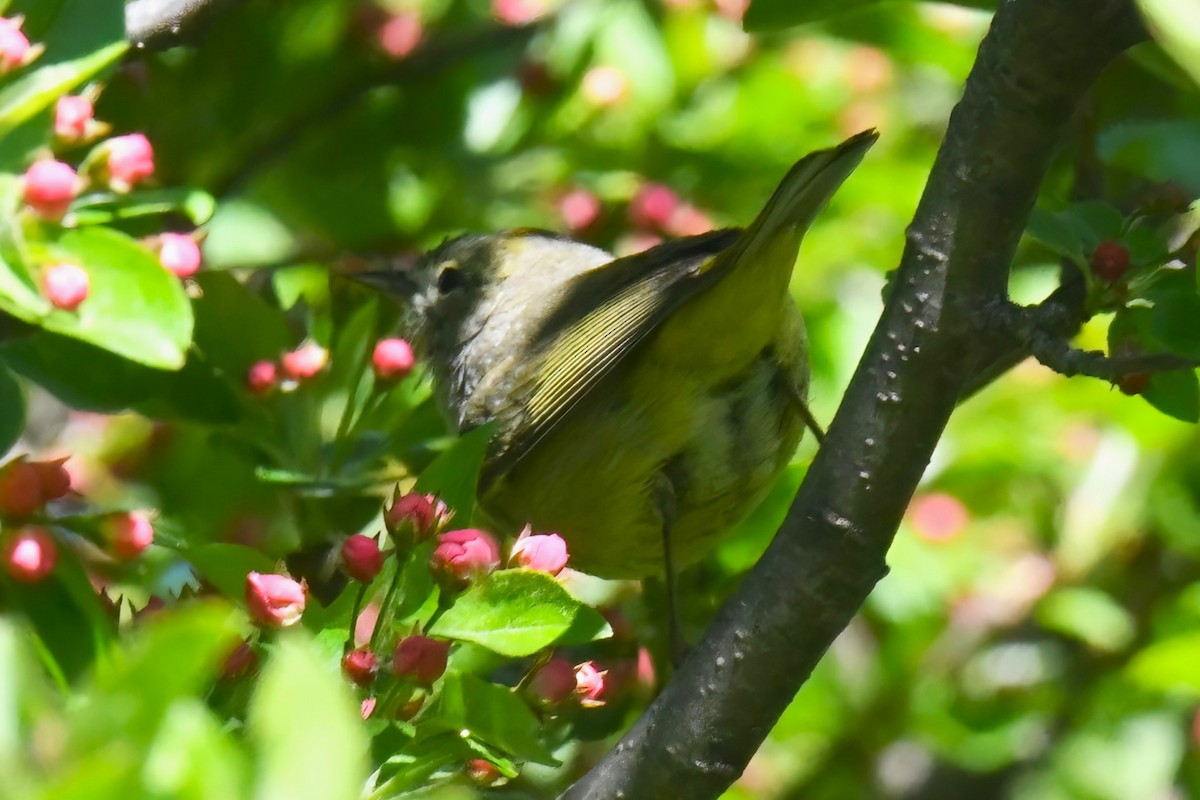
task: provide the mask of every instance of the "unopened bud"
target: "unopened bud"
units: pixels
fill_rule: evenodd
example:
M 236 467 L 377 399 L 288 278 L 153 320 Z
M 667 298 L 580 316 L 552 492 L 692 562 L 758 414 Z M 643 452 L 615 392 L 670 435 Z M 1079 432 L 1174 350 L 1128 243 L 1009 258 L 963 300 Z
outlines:
M 141 132 L 112 138 L 103 144 L 106 154 L 106 167 L 110 185 L 113 190 L 122 193 L 130 191 L 133 186 L 150 178 L 155 172 L 154 152 L 150 141 Z
M 540 667 L 530 680 L 527 687 L 529 696 L 541 706 L 548 707 L 558 705 L 573 695 L 577 688 L 577 681 L 574 668 L 568 660 L 556 656 Z
M 74 169 L 66 163 L 50 159 L 46 159 L 35 162 L 27 169 L 23 177 L 23 200 L 40 217 L 53 221 L 59 221 L 66 213 L 79 190 L 80 180 Z
M 163 267 L 177 277 L 183 279 L 193 276 L 200 269 L 202 258 L 199 246 L 191 236 L 177 233 L 163 233 L 158 237 L 159 253 L 159 260 Z
M 66 311 L 75 311 L 86 299 L 90 292 L 90 279 L 87 272 L 81 266 L 71 263 L 65 262 L 50 265 L 44 268 L 42 275 L 44 294 L 54 307 Z
M 414 492 L 400 494 L 398 489 L 390 504 L 384 508 L 384 522 L 390 534 L 405 544 L 413 546 L 422 542 L 442 528 L 449 521 L 453 514 L 441 500 L 432 494 L 424 495 Z
M 288 627 L 298 622 L 304 612 L 306 601 L 306 593 L 303 585 L 283 575 L 249 572 L 246 581 L 246 598 L 249 614 L 256 623 L 268 627 Z
M 503 780 L 503 776 L 499 769 L 491 761 L 481 758 L 468 760 L 464 767 L 464 772 L 470 781 L 478 785 L 488 787 L 498 785 Z
M 153 542 L 154 534 L 152 523 L 146 513 L 134 511 L 121 513 L 109 516 L 101 524 L 101 530 L 113 555 L 122 560 L 131 560 L 137 557 Z
M 368 686 L 373 682 L 377 668 L 377 660 L 374 654 L 369 650 L 361 648 L 352 650 L 343 657 L 342 664 L 343 674 L 354 683 L 364 687 Z
M 557 575 L 566 566 L 568 559 L 567 543 L 557 534 L 531 534 L 528 525 L 513 545 L 509 561 L 510 566 L 522 567 Z
M 329 354 L 327 350 L 314 342 L 309 342 L 296 349 L 283 355 L 280 360 L 284 374 L 291 379 L 300 380 L 311 378 L 318 374 L 326 365 L 329 360 Z
M 23 21 L 21 17 L 8 18 L 0 17 L 0 76 L 29 63 L 41 53 L 43 47 L 31 45 L 28 39 L 20 29 Z
M 4 567 L 14 580 L 24 583 L 36 583 L 51 575 L 57 560 L 57 548 L 51 535 L 46 529 L 39 526 L 24 526 L 8 536 L 4 541 L 2 550 Z
M 71 489 L 71 475 L 64 465 L 68 458 L 64 457 L 53 461 L 35 462 L 29 462 L 30 466 L 34 468 L 40 484 L 42 499 L 46 501 L 56 500 L 66 495 Z
M 94 127 L 94 111 L 92 102 L 87 97 L 78 95 L 65 95 L 58 99 L 55 106 L 55 113 L 54 132 L 58 138 L 68 142 L 75 142 L 85 140 Z
M 262 395 L 268 392 L 276 386 L 278 375 L 278 369 L 274 362 L 267 360 L 260 360 L 251 365 L 247 372 L 246 379 L 246 385 L 249 391 L 256 395 Z
M 381 570 L 384 562 L 384 555 L 381 551 L 377 539 L 360 534 L 353 534 L 344 541 L 341 550 L 342 565 L 345 572 L 353 579 L 360 582 L 367 583 L 374 579 Z
M 500 553 L 498 544 L 492 536 L 484 531 L 476 529 L 465 529 L 446 532 L 438 537 L 438 543 L 432 555 L 430 565 L 436 575 L 452 582 L 463 583 L 486 575 L 496 569 L 500 563 Z
M 0 470 L 0 516 L 11 517 L 23 517 L 41 508 L 45 500 L 38 469 L 30 462 L 20 459 L 9 463 Z
M 394 652 L 393 671 L 398 677 L 409 678 L 421 684 L 431 684 L 445 672 L 448 659 L 449 642 L 435 639 L 420 634 L 416 634 L 401 639 Z
M 403 339 L 397 338 L 389 338 L 378 341 L 373 349 L 372 363 L 377 379 L 388 381 L 402 379 L 411 372 L 415 363 L 415 358 L 413 350 L 409 343 Z

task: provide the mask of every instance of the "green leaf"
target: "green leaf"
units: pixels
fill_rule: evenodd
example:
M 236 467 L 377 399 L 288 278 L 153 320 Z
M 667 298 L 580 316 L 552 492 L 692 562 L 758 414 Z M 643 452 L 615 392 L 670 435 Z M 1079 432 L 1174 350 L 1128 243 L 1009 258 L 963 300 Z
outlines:
M 1138 4 L 1153 36 L 1181 67 L 1185 69 L 1196 83 L 1200 85 L 1200 5 L 1193 0 L 1138 0 Z
M 237 616 L 227 603 L 204 601 L 180 607 L 156 616 L 134 634 L 128 646 L 100 664 L 84 705 L 78 711 L 71 731 L 70 744 L 73 751 L 82 755 L 108 743 L 117 731 L 137 740 L 147 741 L 153 736 L 166 712 L 176 699 L 197 696 L 214 680 L 222 660 L 239 636 L 236 624 Z
M 0 359 L 0 453 L 8 451 L 16 442 L 24 429 L 26 404 L 23 389 L 5 362 Z
M 1200 359 L 1200 297 L 1192 288 L 1192 280 L 1179 281 L 1183 286 L 1174 285 L 1173 290 L 1156 294 L 1151 315 L 1151 332 L 1175 354 L 1195 359 Z
M 585 606 L 573 597 L 549 574 L 531 570 L 515 569 L 495 572 L 457 598 L 454 603 L 434 624 L 430 634 L 475 643 L 502 655 L 520 657 L 532 654 L 552 644 L 571 628 L 582 613 L 586 618 L 580 625 L 587 627 Z
M 450 508 L 454 509 L 460 520 L 470 520 L 473 513 L 479 474 L 482 468 L 490 440 L 497 426 L 493 423 L 471 431 L 460 437 L 423 470 L 416 484 L 417 492 L 437 494 Z
M 244 596 L 246 575 L 252 571 L 267 573 L 275 571 L 275 563 L 258 550 L 241 545 L 226 543 L 210 543 L 185 550 L 183 554 L 195 569 L 198 574 L 227 597 L 238 598 Z
M 1176 370 L 1152 375 L 1148 386 L 1141 396 L 1159 411 L 1184 422 L 1195 423 L 1200 421 L 1200 383 L 1195 370 Z
M 454 731 L 465 737 L 477 738 L 512 755 L 516 759 L 554 766 L 560 764 L 538 738 L 539 725 L 536 718 L 520 697 L 505 687 L 489 683 L 475 676 L 448 673 L 439 692 L 422 718 L 421 731 Z
M 118 60 L 126 52 L 128 45 L 124 42 L 115 42 L 96 51 L 72 60 L 42 66 L 26 74 L 0 92 L 0 139 L 42 111 L 54 104 L 59 96 L 67 93 Z
M 182 370 L 167 372 L 136 363 L 82 341 L 43 331 L 33 335 L 3 343 L 0 348 L 14 370 L 35 382 L 72 408 L 100 412 L 115 412 L 132 408 L 155 418 L 182 418 L 211 422 L 227 422 L 236 419 L 240 409 L 227 383 L 217 377 L 199 355 L 192 352 Z
M 1136 632 L 1132 616 L 1110 596 L 1099 590 L 1087 587 L 1060 589 L 1048 596 L 1039 604 L 1036 615 L 1039 622 L 1050 629 L 1056 630 L 1079 639 L 1099 650 L 1109 652 L 1119 651 L 1131 642 Z
M 249 289 L 230 273 L 206 271 L 197 275 L 196 280 L 203 293 L 195 302 L 195 343 L 215 367 L 225 373 L 229 380 L 240 386 L 250 365 L 260 359 L 275 359 L 292 345 L 292 335 L 281 312 Z
M 309 635 L 302 630 L 290 630 L 281 636 L 264 668 L 248 714 L 248 730 L 258 752 L 257 800 L 357 800 L 367 777 L 368 735 L 359 715 L 359 705 L 336 666 L 323 658 Z
M 1200 671 L 1195 668 L 1200 662 L 1200 632 L 1194 632 L 1158 641 L 1145 648 L 1134 657 L 1125 670 L 1131 679 L 1145 687 L 1165 692 L 1184 691 L 1192 695 L 1200 696 Z
M 202 225 L 210 219 L 216 208 L 216 202 L 212 195 L 202 190 L 185 188 L 172 188 L 159 190 L 141 191 L 123 195 L 110 192 L 100 192 L 79 197 L 71 207 L 77 225 L 84 226 L 104 224 L 145 216 L 182 213 L 196 226 Z
M 47 329 L 92 343 L 137 362 L 163 369 L 177 369 L 183 366 L 191 339 L 193 323 L 191 306 L 179 280 L 164 269 L 149 251 L 127 236 L 105 228 L 91 228 L 65 233 L 59 243 L 65 254 L 85 267 L 91 279 L 91 292 L 77 312 L 51 311 L 40 323 Z
M 146 755 L 142 775 L 145 786 L 158 796 L 188 798 L 199 800 L 233 800 L 244 796 L 250 771 L 244 749 L 239 747 L 201 700 L 179 700 L 169 708 L 159 732 Z

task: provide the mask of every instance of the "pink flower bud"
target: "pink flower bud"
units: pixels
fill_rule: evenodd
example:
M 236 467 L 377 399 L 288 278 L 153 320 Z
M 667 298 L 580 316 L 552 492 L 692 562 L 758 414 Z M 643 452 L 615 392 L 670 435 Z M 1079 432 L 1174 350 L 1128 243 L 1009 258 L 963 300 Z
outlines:
M 629 82 L 625 74 L 615 67 L 607 65 L 601 65 L 589 69 L 584 75 L 581 87 L 584 98 L 594 105 L 601 107 L 616 105 L 622 101 L 628 96 L 629 88 Z
M 14 580 L 24 583 L 36 583 L 47 577 L 53 570 L 57 560 L 57 548 L 52 537 L 47 530 L 39 526 L 26 526 L 19 529 L 5 540 L 3 546 L 3 559 L 5 568 Z
M 546 0 L 491 0 L 492 14 L 496 20 L 505 25 L 516 26 L 529 24 L 545 14 L 547 10 Z
M 46 499 L 37 467 L 33 463 L 22 460 L 11 461 L 0 472 L 0 516 L 9 517 L 20 517 L 25 516 L 41 508 Z
M 575 668 L 575 692 L 580 700 L 580 704 L 586 708 L 594 708 L 599 705 L 604 705 L 604 700 L 599 698 L 604 692 L 605 677 L 609 670 L 596 667 L 594 661 L 584 661 Z
M 564 223 L 569 230 L 576 232 L 587 229 L 599 218 L 602 207 L 600 199 L 593 193 L 585 189 L 575 189 L 562 196 L 558 202 L 558 211 Z
M 246 577 L 246 600 L 250 616 L 257 624 L 268 627 L 287 627 L 299 622 L 305 608 L 306 600 L 306 591 L 304 585 L 282 575 L 251 572 Z
M 413 11 L 406 11 L 387 17 L 379 27 L 376 35 L 378 43 L 383 52 L 393 59 L 400 60 L 412 53 L 419 44 L 423 36 L 423 27 L 419 15 Z
M 666 229 L 671 235 L 680 237 L 699 235 L 713 230 L 713 222 L 706 214 L 690 204 L 685 203 L 678 207 L 667 222 Z
M 377 704 L 377 698 L 373 697 L 370 697 L 363 699 L 360 705 L 360 716 L 364 721 L 370 718 L 374 711 Z
M 0 17 L 0 74 L 4 74 L 28 63 L 40 52 L 35 50 L 20 29 L 23 20 L 19 18 L 6 18 Z
M 58 263 L 45 267 L 42 274 L 43 288 L 46 297 L 55 308 L 67 311 L 75 311 L 86 299 L 90 292 L 90 279 L 87 272 L 81 266 L 70 263 Z
M 27 169 L 23 178 L 23 201 L 39 216 L 50 221 L 59 221 L 67 212 L 79 189 L 80 181 L 76 171 L 66 163 L 50 159 L 46 159 L 35 162 Z
M 64 457 L 56 460 L 41 462 L 29 462 L 37 474 L 41 490 L 42 500 L 47 501 L 56 500 L 66 495 L 71 489 L 71 475 L 64 465 L 69 457 Z
M 344 570 L 352 579 L 365 583 L 369 582 L 376 577 L 382 568 L 384 561 L 384 554 L 380 551 L 379 544 L 376 539 L 360 534 L 355 534 L 348 537 L 343 543 L 341 550 L 342 565 Z
M 406 340 L 398 338 L 387 338 L 376 343 L 373 353 L 372 362 L 376 376 L 381 380 L 394 380 L 406 377 L 411 371 L 415 362 L 415 358 L 412 348 Z
M 476 529 L 463 529 L 446 532 L 438 537 L 438 543 L 432 555 L 430 565 L 436 575 L 457 582 L 463 582 L 486 575 L 497 568 L 500 563 L 499 547 L 495 539 L 484 531 Z
M 84 140 L 88 135 L 94 116 L 94 110 L 92 102 L 86 97 L 77 95 L 67 95 L 59 98 L 55 107 L 55 116 L 54 131 L 56 136 L 65 141 L 72 142 Z
M 628 210 L 630 220 L 634 225 L 646 229 L 666 230 L 681 202 L 675 192 L 665 185 L 658 183 L 646 183 L 637 193 L 631 201 Z
M 159 236 L 159 259 L 162 266 L 177 277 L 183 279 L 193 276 L 201 267 L 201 252 L 199 246 L 191 236 L 175 233 L 164 233 Z
M 530 680 L 527 688 L 531 698 L 540 705 L 546 707 L 557 705 L 573 695 L 577 688 L 577 681 L 574 668 L 565 658 L 555 657 L 540 667 Z
M 101 530 L 113 555 L 122 560 L 131 560 L 137 557 L 153 542 L 154 534 L 152 523 L 146 513 L 134 511 L 109 516 L 101 524 Z
M 580 704 L 585 707 L 597 707 L 603 705 L 604 701 L 600 699 L 604 692 L 606 671 L 601 671 L 591 660 L 575 666 L 576 693 L 580 700 Z
M 422 542 L 446 525 L 453 515 L 444 502 L 432 494 L 424 495 L 413 492 L 401 495 L 398 488 L 390 504 L 384 508 L 384 522 L 390 534 L 403 539 L 404 543 L 413 546 Z
M 369 650 L 360 648 L 351 651 L 344 656 L 342 662 L 343 674 L 354 683 L 364 687 L 368 686 L 373 682 L 377 668 L 377 660 L 374 654 Z
M 423 684 L 431 684 L 445 672 L 448 658 L 449 642 L 434 639 L 417 634 L 403 638 L 397 645 L 393 661 L 393 671 L 398 676 L 412 679 Z
M 567 565 L 568 553 L 565 541 L 556 533 L 531 535 L 528 525 L 514 544 L 509 561 L 509 566 L 523 567 L 556 575 Z
M 257 395 L 263 395 L 275 387 L 277 380 L 277 368 L 274 362 L 266 360 L 260 360 L 251 365 L 246 375 L 246 385 L 250 392 Z
M 309 342 L 293 351 L 284 354 L 281 358 L 281 364 L 284 374 L 291 379 L 300 380 L 310 378 L 318 374 L 326 365 L 329 359 L 329 354 L 327 350 L 314 342 Z
M 127 192 L 136 184 L 146 180 L 154 174 L 155 170 L 154 154 L 152 146 L 148 139 L 141 133 L 112 137 L 104 144 L 107 154 L 106 165 L 111 188 L 118 192 Z

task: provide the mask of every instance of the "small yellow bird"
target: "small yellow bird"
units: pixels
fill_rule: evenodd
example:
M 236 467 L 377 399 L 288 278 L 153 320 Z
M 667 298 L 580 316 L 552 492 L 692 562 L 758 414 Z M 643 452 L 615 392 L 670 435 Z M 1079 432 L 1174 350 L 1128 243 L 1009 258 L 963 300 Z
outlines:
M 537 530 L 558 532 L 567 540 L 574 569 L 609 578 L 641 578 L 695 561 L 729 528 L 753 510 L 790 459 L 810 418 L 805 403 L 809 372 L 804 323 L 787 290 L 801 240 L 813 219 L 874 143 L 878 134 L 867 130 L 836 147 L 806 155 L 788 173 L 753 223 L 746 230 L 723 230 L 675 240 L 624 258 L 562 236 L 533 230 L 462 236 L 425 255 L 412 270 L 377 273 L 369 281 L 407 302 L 406 331 L 431 370 L 438 401 L 451 424 L 460 432 L 497 422 L 478 490 L 479 507 L 497 530 L 515 531 L 528 523 Z

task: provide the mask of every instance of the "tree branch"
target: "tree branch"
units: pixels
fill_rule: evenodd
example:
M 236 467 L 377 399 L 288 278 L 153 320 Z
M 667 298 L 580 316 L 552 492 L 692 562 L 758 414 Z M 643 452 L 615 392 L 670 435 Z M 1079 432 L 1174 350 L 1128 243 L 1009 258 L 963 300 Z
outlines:
M 813 668 L 886 571 L 884 558 L 905 508 L 968 378 L 979 370 L 993 350 L 981 312 L 1005 301 L 1010 261 L 1045 172 L 1078 100 L 1112 58 L 1144 35 L 1130 0 L 1003 0 L 978 55 L 914 219 L 891 296 L 837 414 L 784 523 L 765 555 L 730 599 L 673 680 L 616 748 L 563 795 L 572 800 L 608 798 L 716 797 L 735 780 Z
M 219 6 L 230 4 L 231 0 L 132 0 L 125 7 L 126 38 L 138 49 L 163 49 L 180 43 L 185 35 L 202 19 Z

